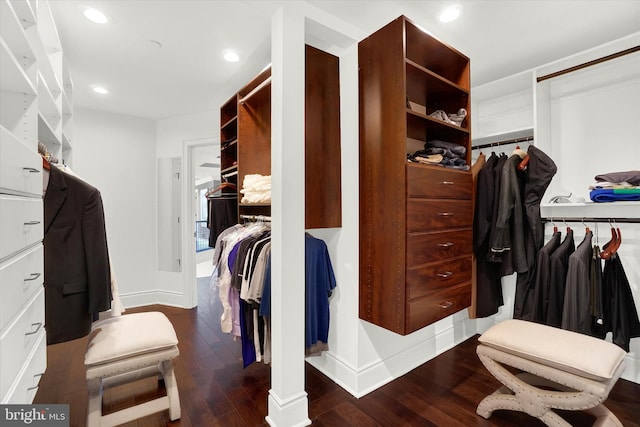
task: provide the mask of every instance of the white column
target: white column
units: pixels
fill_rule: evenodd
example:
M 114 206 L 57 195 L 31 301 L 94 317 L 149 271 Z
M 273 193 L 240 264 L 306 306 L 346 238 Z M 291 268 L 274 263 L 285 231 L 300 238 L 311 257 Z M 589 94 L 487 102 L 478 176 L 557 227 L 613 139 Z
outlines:
M 305 269 L 304 222 L 305 176 L 304 172 L 305 72 L 305 23 L 302 8 L 297 2 L 287 2 L 272 17 L 272 225 L 271 252 L 272 302 L 272 343 L 271 388 L 269 392 L 267 422 L 272 426 L 286 427 L 310 425 L 307 395 L 305 389 L 304 341 L 305 337 Z

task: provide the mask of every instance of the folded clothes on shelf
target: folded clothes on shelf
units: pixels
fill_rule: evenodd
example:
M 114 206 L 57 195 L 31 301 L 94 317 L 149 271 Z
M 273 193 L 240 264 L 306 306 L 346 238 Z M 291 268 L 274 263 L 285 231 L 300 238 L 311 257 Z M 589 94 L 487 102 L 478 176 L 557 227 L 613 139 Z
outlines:
M 640 171 L 636 170 L 626 171 L 608 173 L 604 174 L 600 174 L 595 176 L 595 180 L 600 183 L 600 182 L 619 183 L 625 182 L 633 186 L 640 186 Z
M 259 174 L 246 174 L 243 181 L 243 186 L 240 192 L 243 194 L 241 203 L 271 203 L 271 175 L 264 176 Z
M 634 187 L 632 188 L 626 188 L 604 189 L 595 189 L 590 192 L 590 199 L 594 202 L 604 202 L 627 201 L 640 201 L 640 187 Z

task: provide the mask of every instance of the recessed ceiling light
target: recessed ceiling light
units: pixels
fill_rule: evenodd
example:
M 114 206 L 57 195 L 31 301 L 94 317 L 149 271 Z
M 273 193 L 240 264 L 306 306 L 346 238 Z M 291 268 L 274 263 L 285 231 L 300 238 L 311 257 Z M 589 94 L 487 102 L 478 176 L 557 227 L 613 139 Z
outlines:
M 84 13 L 85 17 L 91 21 L 95 23 L 103 24 L 108 22 L 108 19 L 106 15 L 105 15 L 100 11 L 96 9 L 86 9 Z
M 239 57 L 237 53 L 231 50 L 226 50 L 224 53 L 224 59 L 229 62 L 238 62 L 240 58 Z
M 95 86 L 94 88 L 93 86 L 93 91 L 99 94 L 108 94 L 109 92 L 106 88 L 99 86 Z
M 453 5 L 443 10 L 439 15 L 439 20 L 442 22 L 446 23 L 451 22 L 458 18 L 461 12 L 461 6 L 459 5 Z

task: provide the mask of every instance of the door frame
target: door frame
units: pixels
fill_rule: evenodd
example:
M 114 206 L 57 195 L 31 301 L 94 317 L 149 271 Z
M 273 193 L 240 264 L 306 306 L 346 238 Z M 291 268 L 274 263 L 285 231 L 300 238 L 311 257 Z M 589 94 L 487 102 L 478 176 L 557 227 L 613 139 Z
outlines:
M 205 137 L 193 139 L 184 140 L 182 150 L 182 171 L 183 175 L 182 190 L 182 236 L 182 260 L 184 308 L 192 308 L 198 306 L 197 276 L 196 278 L 196 249 L 192 219 L 195 213 L 196 205 L 193 195 L 193 186 L 195 179 L 195 169 L 193 164 L 194 158 L 193 152 L 195 148 L 211 145 L 219 144 L 219 138 L 215 137 Z

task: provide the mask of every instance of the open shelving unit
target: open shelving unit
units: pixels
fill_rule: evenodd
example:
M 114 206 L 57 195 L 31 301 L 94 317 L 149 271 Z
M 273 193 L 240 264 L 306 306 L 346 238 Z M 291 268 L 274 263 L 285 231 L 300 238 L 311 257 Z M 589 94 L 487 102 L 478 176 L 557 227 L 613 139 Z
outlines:
M 427 141 L 443 140 L 466 148 L 465 161 L 470 165 L 471 117 L 469 59 L 455 49 L 439 41 L 403 15 L 359 43 L 360 91 L 360 318 L 402 335 L 411 333 L 469 306 L 471 301 L 472 205 L 472 182 L 470 172 L 429 165 L 407 162 L 407 155 L 422 149 Z M 467 116 L 460 127 L 429 116 L 437 109 L 454 114 L 461 108 L 467 109 Z

